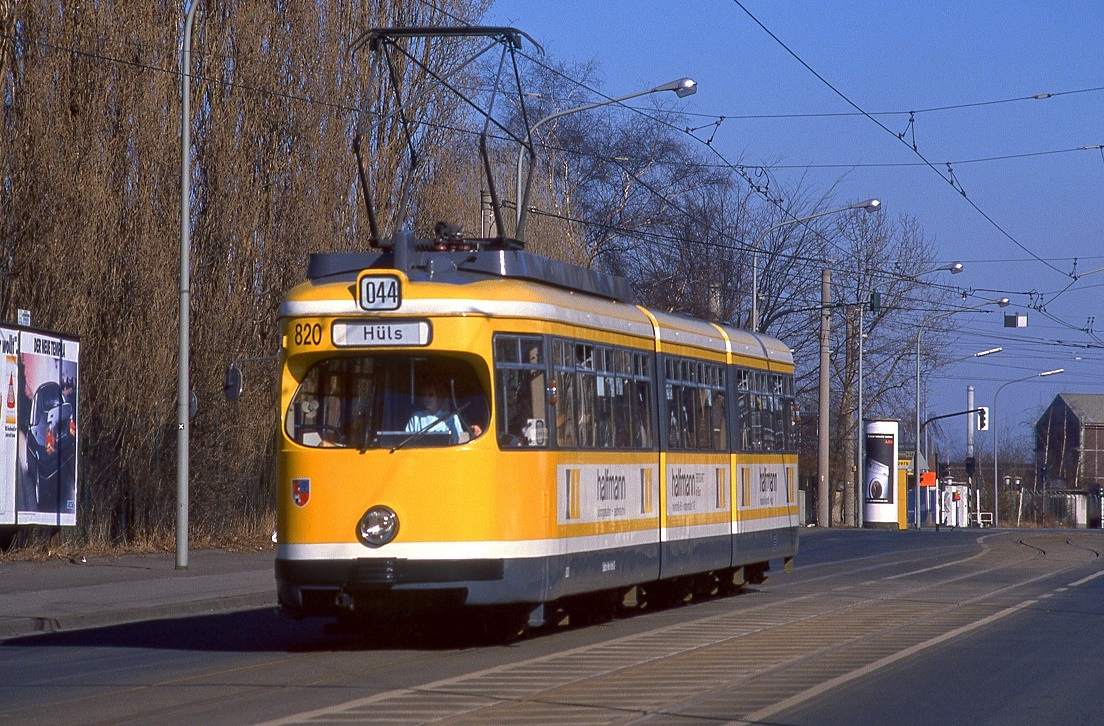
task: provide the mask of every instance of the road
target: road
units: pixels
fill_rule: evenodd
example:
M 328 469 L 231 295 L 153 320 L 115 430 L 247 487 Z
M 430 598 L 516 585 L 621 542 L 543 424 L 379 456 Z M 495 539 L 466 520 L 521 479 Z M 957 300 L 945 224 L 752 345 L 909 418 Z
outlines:
M 1103 533 L 1089 531 L 975 530 L 898 533 L 832 530 L 805 535 L 796 570 L 734 597 L 711 599 L 585 627 L 548 629 L 509 646 L 478 645 L 445 625 L 342 636 L 325 632 L 320 622 L 293 622 L 267 610 L 168 620 L 18 639 L 0 644 L 0 721 L 47 723 L 298 723 L 333 722 L 392 723 L 646 723 L 713 724 L 734 721 L 778 724 L 861 723 L 1022 723 L 1095 721 L 1101 680 L 1092 664 L 1104 631 Z

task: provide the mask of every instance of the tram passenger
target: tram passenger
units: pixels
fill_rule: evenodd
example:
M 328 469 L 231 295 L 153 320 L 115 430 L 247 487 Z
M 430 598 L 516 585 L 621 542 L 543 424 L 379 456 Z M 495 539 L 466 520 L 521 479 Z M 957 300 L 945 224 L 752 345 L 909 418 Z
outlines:
M 464 443 L 481 435 L 482 429 L 478 424 L 464 425 L 458 412 L 452 409 L 444 392 L 445 388 L 438 380 L 432 379 L 425 382 L 418 394 L 419 408 L 414 411 L 406 426 L 406 431 L 412 433 L 448 433 L 452 444 Z

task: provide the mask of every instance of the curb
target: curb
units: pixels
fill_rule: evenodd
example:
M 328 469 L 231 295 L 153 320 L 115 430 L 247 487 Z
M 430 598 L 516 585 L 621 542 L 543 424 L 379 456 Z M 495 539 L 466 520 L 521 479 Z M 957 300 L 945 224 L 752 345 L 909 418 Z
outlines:
M 276 606 L 275 591 L 267 592 L 116 610 L 76 614 L 57 617 L 7 616 L 0 615 L 0 641 L 30 636 L 115 626 L 153 620 L 163 620 L 202 615 L 215 615 Z

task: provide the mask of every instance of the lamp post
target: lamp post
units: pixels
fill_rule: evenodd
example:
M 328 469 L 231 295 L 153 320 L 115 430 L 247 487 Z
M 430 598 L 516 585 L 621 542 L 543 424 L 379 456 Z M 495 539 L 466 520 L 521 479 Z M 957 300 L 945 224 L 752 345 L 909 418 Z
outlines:
M 921 413 L 920 401 L 921 395 L 921 342 L 923 327 L 917 329 L 916 346 L 916 380 L 915 403 L 915 439 L 913 463 L 913 476 L 916 489 L 914 522 L 917 529 L 921 527 L 919 473 L 920 445 Z M 966 312 L 993 304 L 1003 308 L 1010 304 L 1010 300 L 1006 297 L 947 312 L 935 317 L 939 317 L 959 312 Z M 952 263 L 932 271 L 945 270 L 957 275 L 963 268 L 961 263 Z
M 751 332 L 758 332 L 758 293 L 757 274 L 759 245 L 769 233 L 779 228 L 834 214 L 853 210 L 862 209 L 869 213 L 879 210 L 882 203 L 876 199 L 867 200 L 836 209 L 821 212 L 777 223 L 767 228 L 756 240 L 753 246 L 752 309 L 750 326 Z
M 991 417 L 993 434 L 993 473 L 994 479 L 993 483 L 994 491 L 993 520 L 993 526 L 996 527 L 998 522 L 998 483 L 997 426 L 997 399 L 1001 390 L 1007 386 L 1016 383 L 1063 373 L 1064 367 L 1027 376 L 1007 382 L 998 387 L 994 395 Z
M 666 91 L 673 91 L 680 99 L 696 93 L 697 84 L 694 80 L 684 77 L 650 89 L 629 94 L 556 112 L 541 119 L 530 128 L 524 142 L 519 149 L 516 165 L 516 216 L 515 237 L 521 239 L 523 235 L 526 209 L 523 200 L 522 177 L 522 163 L 524 152 L 528 148 L 532 157 L 533 155 L 531 142 L 537 129 L 548 122 L 567 115 L 621 102 L 646 95 Z M 527 196 L 532 173 L 531 164 L 524 191 Z
M 181 139 L 181 229 L 179 287 L 178 413 L 176 500 L 176 569 L 186 570 L 188 565 L 190 400 L 189 358 L 190 338 L 190 107 L 191 43 L 194 20 L 199 0 L 192 0 L 186 12 L 182 50 L 181 90 L 182 94 Z

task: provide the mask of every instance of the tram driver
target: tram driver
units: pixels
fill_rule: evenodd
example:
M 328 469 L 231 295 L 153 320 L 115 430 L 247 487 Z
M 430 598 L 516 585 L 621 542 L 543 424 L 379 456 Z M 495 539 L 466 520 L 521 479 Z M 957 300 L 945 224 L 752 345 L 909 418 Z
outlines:
M 464 443 L 481 435 L 483 429 L 477 424 L 465 425 L 460 417 L 459 412 L 452 407 L 445 392 L 445 387 L 438 379 L 430 379 L 424 382 L 417 396 L 419 407 L 412 413 L 405 430 L 410 433 L 446 433 L 450 435 L 450 444 Z

